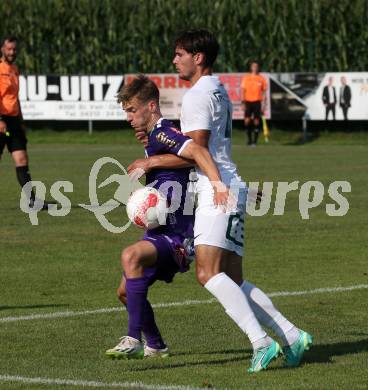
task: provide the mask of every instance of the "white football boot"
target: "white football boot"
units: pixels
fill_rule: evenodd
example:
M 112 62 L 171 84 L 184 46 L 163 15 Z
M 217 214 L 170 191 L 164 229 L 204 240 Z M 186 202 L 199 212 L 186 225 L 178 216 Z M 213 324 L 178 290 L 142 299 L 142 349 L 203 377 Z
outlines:
M 140 341 L 136 339 L 129 336 L 125 336 L 120 339 L 120 341 L 113 349 L 108 349 L 105 353 L 106 356 L 113 359 L 142 359 L 145 353 L 144 348 L 144 344 Z
M 166 358 L 170 356 L 168 347 L 162 349 L 158 349 L 152 348 L 146 345 L 144 347 L 144 358 L 150 358 L 155 357 Z

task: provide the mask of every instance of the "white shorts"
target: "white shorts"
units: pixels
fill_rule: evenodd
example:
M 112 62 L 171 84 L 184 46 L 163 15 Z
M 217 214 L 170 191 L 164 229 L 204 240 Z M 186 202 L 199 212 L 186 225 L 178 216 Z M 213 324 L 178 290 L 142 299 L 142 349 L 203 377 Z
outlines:
M 244 223 L 246 203 L 247 194 L 247 190 L 243 189 L 239 190 L 237 206 L 231 213 L 226 213 L 214 205 L 213 200 L 213 190 L 208 189 L 203 191 L 198 191 L 198 204 L 195 215 L 194 236 L 194 245 L 209 245 L 222 248 L 234 252 L 240 256 L 243 256 L 244 250 Z

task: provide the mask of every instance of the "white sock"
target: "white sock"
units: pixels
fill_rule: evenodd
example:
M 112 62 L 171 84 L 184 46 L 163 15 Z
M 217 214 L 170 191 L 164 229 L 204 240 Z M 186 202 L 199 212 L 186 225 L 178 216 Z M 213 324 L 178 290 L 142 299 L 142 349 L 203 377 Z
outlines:
M 287 320 L 275 307 L 267 295 L 261 290 L 252 284 L 246 281 L 243 281 L 241 288 L 253 310 L 259 322 L 264 326 L 271 328 L 281 339 L 284 345 L 291 345 L 299 338 L 299 331 L 296 326 Z
M 219 273 L 210 279 L 204 286 L 222 305 L 227 313 L 233 320 L 247 335 L 255 350 L 266 346 L 270 344 L 272 340 L 267 335 L 265 331 L 261 327 L 247 300 L 240 287 L 230 278 L 224 273 Z

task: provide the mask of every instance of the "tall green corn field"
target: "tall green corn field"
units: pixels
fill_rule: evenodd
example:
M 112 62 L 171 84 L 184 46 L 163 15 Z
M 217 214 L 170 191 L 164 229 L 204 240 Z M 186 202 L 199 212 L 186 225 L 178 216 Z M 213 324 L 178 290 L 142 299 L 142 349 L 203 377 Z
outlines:
M 368 0 L 181 0 L 0 0 L 0 34 L 15 34 L 19 39 L 19 63 L 24 73 L 53 73 L 57 74 L 149 72 L 173 72 L 171 61 L 173 54 L 172 42 L 177 32 L 187 28 L 205 27 L 216 33 L 221 45 L 221 51 L 216 71 L 243 71 L 250 59 L 260 59 L 264 70 L 275 72 L 300 71 L 360 71 L 368 69 Z

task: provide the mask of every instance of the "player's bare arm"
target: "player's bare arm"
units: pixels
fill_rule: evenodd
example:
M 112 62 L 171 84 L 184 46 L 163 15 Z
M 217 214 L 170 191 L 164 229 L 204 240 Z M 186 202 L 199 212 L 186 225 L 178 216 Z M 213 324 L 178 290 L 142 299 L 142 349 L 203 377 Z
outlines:
M 214 191 L 214 201 L 215 205 L 227 205 L 229 198 L 230 191 L 226 186 L 221 180 L 221 177 L 216 165 L 211 156 L 207 148 L 200 145 L 195 142 L 189 142 L 181 154 L 183 157 L 194 160 L 197 166 L 203 171 L 210 181 L 213 187 Z
M 265 89 L 262 93 L 262 97 L 261 112 L 263 116 L 266 111 L 267 100 L 266 97 L 266 92 Z
M 244 97 L 246 92 L 246 88 L 242 87 L 241 88 L 241 96 Z M 246 103 L 245 99 L 243 97 L 242 102 L 243 109 L 245 109 Z
M 209 130 L 204 130 L 200 129 L 202 130 L 197 130 L 185 133 L 186 135 L 193 139 L 194 143 L 189 144 L 192 145 L 196 145 L 201 147 L 209 157 L 212 162 L 215 166 L 218 173 L 217 168 L 208 150 L 208 145 L 210 134 Z M 212 180 L 210 176 L 206 172 L 204 169 L 203 170 L 197 161 L 196 163 L 200 168 L 208 177 L 212 184 L 214 188 L 215 192 L 215 204 L 224 204 L 228 201 L 229 191 L 225 185 L 221 180 L 217 181 Z M 218 203 L 216 203 L 216 199 L 218 197 L 223 197 L 224 195 L 227 196 L 227 201 L 223 203 L 223 199 L 217 199 Z
M 210 136 L 210 131 L 202 129 L 198 130 L 192 131 L 186 133 L 186 135 L 193 139 L 193 141 L 197 144 L 202 146 L 208 149 L 209 138 Z
M 194 161 L 171 154 L 164 154 L 152 156 L 148 158 L 142 159 L 138 159 L 128 166 L 127 170 L 129 174 L 135 170 L 140 169 L 147 173 L 153 169 L 164 169 L 166 168 L 171 169 L 175 169 L 186 168 L 191 167 L 195 165 Z
M 20 101 L 21 100 L 17 99 L 17 103 L 19 108 L 19 116 L 22 121 L 23 121 L 23 115 L 21 107 Z
M 146 173 L 153 169 L 175 169 L 186 168 L 194 166 L 195 162 L 191 160 L 186 159 L 182 157 L 171 154 L 164 154 L 160 155 L 156 155 L 145 159 L 138 159 L 128 166 L 128 174 L 137 169 L 141 169 Z M 147 145 L 148 139 L 147 132 L 142 129 L 135 129 L 135 136 L 138 141 L 144 145 Z

